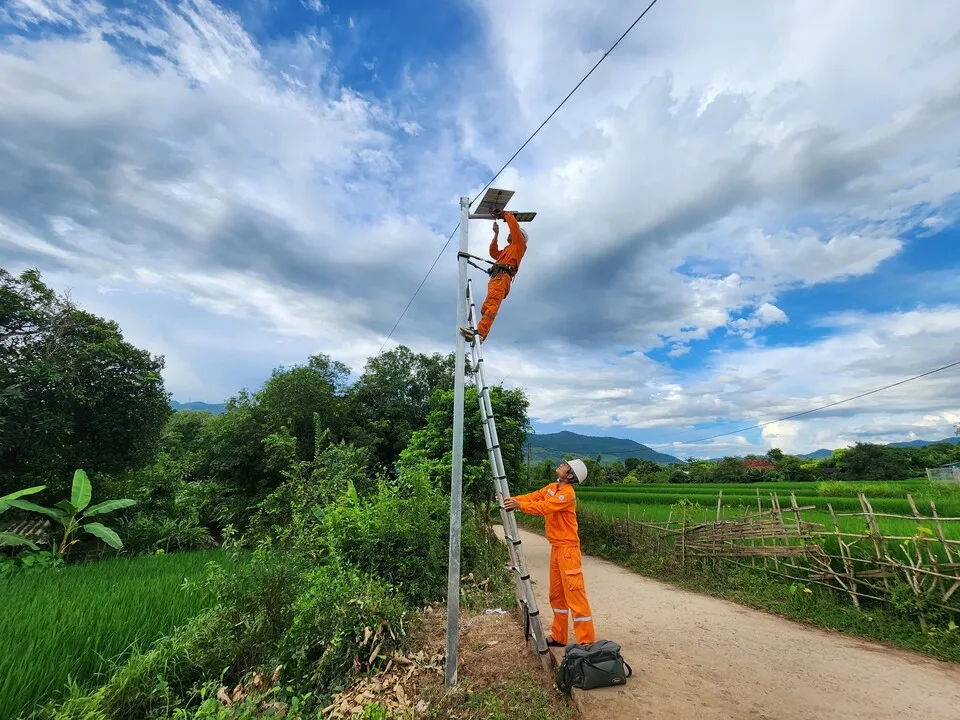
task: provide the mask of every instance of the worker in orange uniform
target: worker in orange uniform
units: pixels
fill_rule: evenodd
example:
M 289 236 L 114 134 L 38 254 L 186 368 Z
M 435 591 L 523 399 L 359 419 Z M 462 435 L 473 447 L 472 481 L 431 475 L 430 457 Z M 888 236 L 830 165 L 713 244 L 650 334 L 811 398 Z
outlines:
M 486 339 L 502 302 L 509 294 L 512 283 L 526 250 L 528 237 L 526 231 L 521 229 L 514 215 L 508 211 L 494 211 L 495 216 L 502 216 L 509 228 L 507 246 L 501 250 L 498 245 L 499 227 L 495 220 L 493 227 L 494 235 L 489 247 L 489 253 L 495 262 L 489 271 L 490 277 L 485 300 L 481 307 L 481 318 L 476 331 L 466 326 L 461 326 L 461 332 L 470 343 L 478 333 L 482 343 Z
M 570 612 L 573 612 L 573 625 L 577 643 L 584 644 L 595 642 L 595 630 L 590 607 L 586 594 L 582 569 L 580 544 L 576 514 L 576 499 L 572 483 L 585 481 L 588 473 L 585 463 L 580 458 L 561 463 L 556 470 L 558 481 L 532 493 L 505 499 L 504 506 L 507 510 L 518 510 L 525 513 L 545 516 L 546 535 L 551 547 L 549 599 L 552 607 L 554 618 L 547 645 L 561 648 L 567 644 Z

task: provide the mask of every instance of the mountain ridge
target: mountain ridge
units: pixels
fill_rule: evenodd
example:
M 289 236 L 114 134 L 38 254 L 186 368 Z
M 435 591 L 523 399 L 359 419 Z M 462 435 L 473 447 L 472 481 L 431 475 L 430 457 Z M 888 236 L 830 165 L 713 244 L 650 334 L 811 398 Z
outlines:
M 198 401 L 183 403 L 171 399 L 169 403 L 174 410 L 208 411 L 215 415 L 225 412 L 226 407 L 225 403 L 209 403 Z
M 664 465 L 682 461 L 674 456 L 658 452 L 647 446 L 632 440 L 607 436 L 595 436 L 583 435 L 569 431 L 562 431 L 555 433 L 528 435 L 526 446 L 529 450 L 531 463 L 538 463 L 547 460 L 559 462 L 567 455 L 577 455 L 582 457 L 593 458 L 600 454 L 602 464 L 609 464 L 618 459 L 622 461 L 629 457 L 649 460 Z

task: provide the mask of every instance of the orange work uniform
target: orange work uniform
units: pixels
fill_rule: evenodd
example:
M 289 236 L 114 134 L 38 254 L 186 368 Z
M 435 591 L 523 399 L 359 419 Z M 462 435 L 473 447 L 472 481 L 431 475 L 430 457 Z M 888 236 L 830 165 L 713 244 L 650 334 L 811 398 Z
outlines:
M 553 621 L 551 632 L 552 639 L 565 645 L 568 639 L 569 621 L 571 610 L 575 636 L 578 643 L 584 644 L 594 642 L 596 638 L 590 605 L 586 595 L 582 569 L 580 544 L 576 514 L 576 496 L 572 485 L 555 482 L 535 492 L 513 497 L 519 504 L 519 509 L 525 513 L 545 516 L 546 536 L 551 545 L 550 578 L 549 597 L 553 612 Z
M 511 288 L 512 279 L 510 274 L 500 271 L 492 275 L 489 281 L 485 300 L 481 307 L 481 318 L 476 331 L 485 341 L 502 302 L 508 295 Z M 506 248 L 499 249 L 496 235 L 491 241 L 489 248 L 490 255 L 497 264 L 510 266 L 515 274 L 526 251 L 526 241 L 521 232 L 519 224 L 512 213 L 504 210 L 503 217 L 508 226 L 511 239 Z

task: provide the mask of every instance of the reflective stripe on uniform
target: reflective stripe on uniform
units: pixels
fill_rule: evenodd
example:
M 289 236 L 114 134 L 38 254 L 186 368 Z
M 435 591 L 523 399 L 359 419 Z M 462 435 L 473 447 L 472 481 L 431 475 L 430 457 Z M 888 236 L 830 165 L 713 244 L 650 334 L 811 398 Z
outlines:
M 552 608 L 553 612 L 556 613 L 567 614 L 569 613 L 569 609 L 564 609 Z
M 583 622 L 592 621 L 592 616 L 587 616 L 583 617 L 574 617 L 574 622 Z

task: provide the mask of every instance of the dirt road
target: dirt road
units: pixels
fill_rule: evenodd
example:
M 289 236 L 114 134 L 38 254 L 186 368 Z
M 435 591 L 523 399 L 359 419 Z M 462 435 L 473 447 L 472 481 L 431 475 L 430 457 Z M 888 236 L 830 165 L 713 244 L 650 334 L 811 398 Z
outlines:
M 799 624 L 723 600 L 695 594 L 640 576 L 598 558 L 583 556 L 584 576 L 599 639 L 617 640 L 635 673 L 625 688 L 608 688 L 579 693 L 586 718 L 612 720 L 619 718 L 777 720 L 887 720 L 960 720 L 960 667 Z M 549 603 L 549 545 L 542 536 L 522 531 L 523 546 L 547 633 L 553 618 Z

